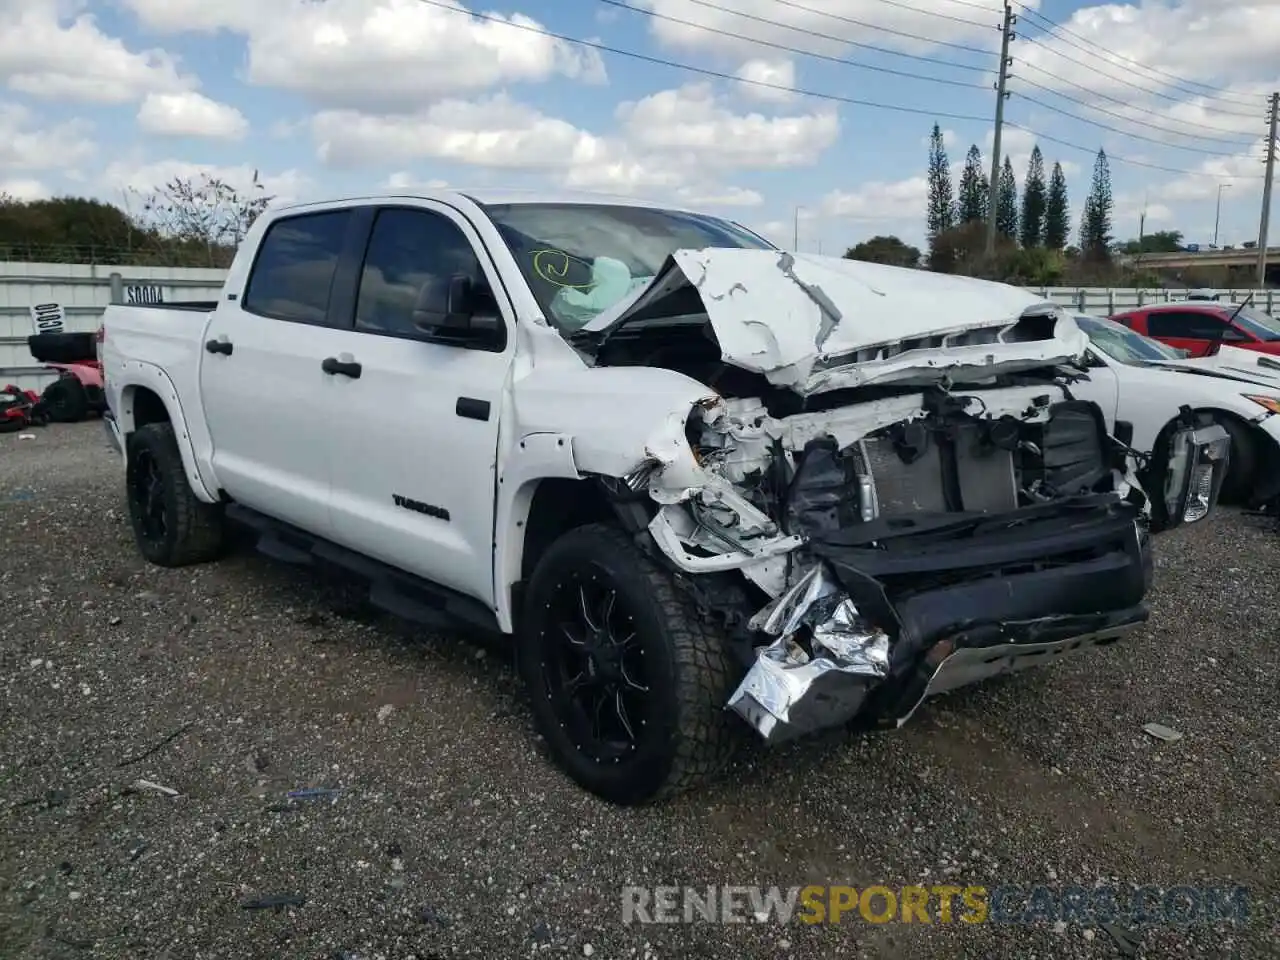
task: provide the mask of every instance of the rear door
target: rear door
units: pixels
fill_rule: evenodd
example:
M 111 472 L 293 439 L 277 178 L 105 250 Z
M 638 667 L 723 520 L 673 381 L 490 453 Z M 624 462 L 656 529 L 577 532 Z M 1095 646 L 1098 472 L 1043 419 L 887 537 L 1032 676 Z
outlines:
M 200 375 L 202 398 L 213 446 L 212 461 L 218 480 L 232 497 L 249 507 L 324 537 L 330 535 L 330 449 L 342 445 L 336 434 L 343 397 L 321 367 L 325 358 L 348 348 L 350 333 L 339 328 L 334 319 L 349 313 L 362 224 L 371 213 L 367 208 L 349 207 L 294 214 L 273 221 L 262 236 L 254 262 L 241 289 L 228 287 L 207 329 Z
M 493 540 L 498 422 L 514 347 L 514 314 L 477 232 L 459 212 L 442 203 L 420 201 L 410 206 L 383 206 L 375 211 L 357 280 L 357 293 L 344 348 L 359 369 L 332 378 L 336 401 L 332 507 L 334 539 L 345 546 L 490 604 L 493 598 Z M 415 308 L 430 291 L 443 288 L 457 275 L 465 275 L 492 300 L 488 315 L 498 314 L 503 332 L 487 345 L 434 342 L 414 324 Z

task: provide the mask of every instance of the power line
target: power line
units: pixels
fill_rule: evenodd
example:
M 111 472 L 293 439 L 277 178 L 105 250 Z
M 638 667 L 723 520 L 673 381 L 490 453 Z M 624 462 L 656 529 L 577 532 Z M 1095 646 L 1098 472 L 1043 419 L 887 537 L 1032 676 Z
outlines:
M 802 88 L 747 78 L 615 47 L 594 41 L 585 40 L 557 33 L 535 26 L 512 22 L 495 15 L 471 11 L 443 0 L 416 0 L 416 2 L 461 15 L 607 53 L 735 83 L 816 99 L 895 112 L 968 122 L 986 123 L 986 119 L 980 116 L 940 112 L 932 109 L 902 106 L 807 90 Z
M 511 22 L 495 15 L 469 11 L 444 0 L 417 0 L 417 2 L 456 14 L 498 24 L 575 45 L 660 66 L 731 82 L 819 100 L 934 118 L 986 124 L 988 118 L 875 102 L 741 77 L 730 74 L 556 33 L 536 26 Z M 1108 153 L 1109 159 L 1119 163 L 1183 175 L 1220 178 L 1221 174 L 1161 166 Z M 1093 154 L 1094 150 L 1040 133 L 1020 123 L 1006 121 L 1007 125 L 1019 129 L 1037 138 L 1082 152 Z M 1233 176 L 1232 179 L 1261 179 L 1260 176 Z
M 622 0 L 598 0 L 598 2 L 653 18 L 666 21 L 753 44 L 860 69 L 918 80 L 971 89 L 986 89 L 984 84 L 938 77 L 924 76 L 911 72 L 866 64 L 846 58 L 806 50 L 772 41 L 744 36 L 735 32 L 697 23 L 636 6 Z M 776 27 L 792 29 L 831 41 L 852 45 L 891 55 L 904 56 L 952 67 L 982 72 L 987 68 L 953 64 L 942 60 L 897 53 L 887 49 L 838 38 L 746 14 L 741 14 L 698 0 L 688 0 L 714 9 L 755 20 Z
M 1248 180 L 1258 180 L 1263 178 L 1258 175 L 1225 175 L 1215 172 L 1191 170 L 1165 166 L 1114 154 L 1108 152 L 1106 155 L 1109 161 L 1140 168 L 1156 170 L 1181 175 L 1210 177 L 1215 179 Z M 1012 121 L 1005 121 L 1008 126 L 1016 128 L 1040 140 L 1096 156 L 1098 151 L 1058 138 L 1039 132 L 1023 124 Z
M 929 10 L 924 10 L 898 0 L 877 0 L 887 5 L 903 9 L 921 15 L 968 25 L 991 29 L 990 24 Z M 996 12 L 985 6 L 975 3 L 962 3 L 961 5 L 979 9 L 989 14 L 993 14 Z M 790 0 L 774 0 L 780 3 L 788 3 Z M 960 0 L 952 0 L 952 2 L 960 2 Z
M 804 5 L 793 0 L 773 0 L 777 5 L 857 26 L 932 44 L 993 57 L 994 51 L 948 41 L 936 39 L 873 24 L 847 16 L 833 13 Z M 736 15 L 798 30 L 802 28 L 793 27 L 713 5 L 702 0 L 687 0 L 689 2 L 732 13 Z M 900 6 L 918 13 L 932 13 L 887 0 L 880 0 L 894 6 Z M 959 22 L 990 29 L 990 25 L 964 20 L 956 20 Z M 838 39 L 842 42 L 852 43 L 841 38 L 827 37 L 827 39 Z M 931 14 L 953 20 L 957 19 L 938 14 Z
M 1121 99 L 1117 97 L 1092 90 L 1080 84 L 1024 60 L 1018 60 L 1020 66 L 1025 69 L 1031 69 L 1051 79 L 1095 97 L 1123 106 L 1132 106 L 1132 102 Z M 1224 128 L 1185 121 L 1169 118 L 1173 122 L 1183 123 L 1196 126 L 1209 131 L 1241 135 L 1236 132 Z M 1066 96 L 1048 87 L 1039 85 L 1023 77 L 1019 77 L 1025 82 L 1060 96 Z M 1238 114 L 1223 112 L 1227 116 L 1236 116 L 1252 118 L 1251 114 Z
M 1159 132 L 1205 141 L 1225 144 L 1236 147 L 1251 147 L 1254 143 L 1193 134 L 1175 130 L 1118 113 L 1063 94 L 1023 77 L 1018 77 L 1021 82 L 1060 97 L 1087 109 L 1094 110 L 1128 123 L 1153 129 Z M 1017 94 L 1030 102 L 1080 121 L 1140 139 L 1148 139 L 1135 134 L 1128 134 L 1092 120 L 1072 114 L 1049 105 L 1024 94 Z M 1214 151 L 1174 144 L 1166 144 L 1170 147 L 1214 154 L 1219 154 L 1223 151 Z M 1164 141 L 1152 141 L 1160 143 Z
M 1231 95 L 1223 96 L 1223 89 L 1183 79 L 1171 73 L 1147 65 L 1118 53 L 1111 53 L 1109 58 L 1100 54 L 1088 45 L 1091 41 L 1031 9 L 1016 0 L 1011 0 L 1029 16 L 1048 25 L 1033 24 L 1066 44 L 1094 58 L 1113 66 L 1119 61 L 1163 78 L 1166 85 L 1178 89 L 1187 86 L 1199 86 L 1209 93 L 1183 89 L 1184 93 L 1193 96 L 1220 100 L 1242 106 L 1255 106 L 1246 100 Z M 1073 37 L 1083 42 L 1078 45 L 1067 38 Z

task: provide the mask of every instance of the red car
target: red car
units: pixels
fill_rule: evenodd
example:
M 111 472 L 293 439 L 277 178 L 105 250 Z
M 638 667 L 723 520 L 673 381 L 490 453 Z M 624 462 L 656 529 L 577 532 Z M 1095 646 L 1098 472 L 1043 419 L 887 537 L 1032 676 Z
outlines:
M 1213 355 L 1221 343 L 1268 354 L 1280 355 L 1280 320 L 1249 306 L 1209 301 L 1197 301 L 1152 305 L 1118 313 L 1110 318 L 1137 332 L 1197 357 Z

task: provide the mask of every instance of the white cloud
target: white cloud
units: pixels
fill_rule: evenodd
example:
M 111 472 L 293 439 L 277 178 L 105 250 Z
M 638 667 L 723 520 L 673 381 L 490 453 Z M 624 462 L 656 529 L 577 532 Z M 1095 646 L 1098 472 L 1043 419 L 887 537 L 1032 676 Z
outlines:
M 675 196 L 684 204 L 696 207 L 759 207 L 765 199 L 758 191 L 730 186 L 720 189 L 701 187 L 685 187 L 678 190 Z
M 174 58 L 160 49 L 133 53 L 120 39 L 103 34 L 93 17 L 83 13 L 70 20 L 58 16 L 67 5 L 53 0 L 15 0 L 9 0 L 5 21 L 0 27 L 0 78 L 14 91 L 49 100 L 64 100 L 109 104 L 132 102 L 151 92 L 168 92 L 193 88 L 195 81 L 179 74 Z
M 828 106 L 811 113 L 786 116 L 766 116 L 760 113 L 735 114 L 718 100 L 709 85 L 700 83 L 660 92 L 633 103 L 622 104 L 617 112 L 625 127 L 627 139 L 639 149 L 687 157 L 691 165 L 764 169 L 812 164 L 835 142 L 840 130 L 837 112 Z
M 928 180 L 923 175 L 892 182 L 868 182 L 853 190 L 831 192 L 823 198 L 821 208 L 824 215 L 845 219 L 895 221 L 923 221 L 928 192 Z
M 431 179 L 423 180 L 408 171 L 399 171 L 391 174 L 385 182 L 385 188 L 390 191 L 403 191 L 411 193 L 418 190 L 433 190 L 444 189 L 449 186 L 447 181 L 440 179 Z
M 117 160 L 107 166 L 99 179 L 99 187 L 114 196 L 136 192 L 145 194 L 176 179 L 200 182 L 204 176 L 221 181 L 245 196 L 254 192 L 255 169 L 249 164 L 231 166 L 197 163 L 174 159 L 150 162 Z M 311 179 L 300 171 L 291 169 L 277 173 L 263 173 L 258 176 L 262 193 L 278 202 L 287 202 L 306 198 L 313 187 Z
M 376 163 L 401 165 L 430 160 L 509 170 L 543 172 L 569 187 L 625 193 L 690 190 L 690 195 L 716 198 L 716 205 L 754 205 L 763 201 L 759 194 L 722 182 L 724 172 L 745 169 L 765 169 L 811 163 L 835 140 L 839 123 L 833 111 L 780 116 L 733 112 L 705 86 L 697 85 L 662 92 L 618 107 L 619 130 L 605 134 L 588 131 L 500 94 L 477 100 L 443 100 L 416 114 L 373 114 L 347 110 L 323 111 L 313 118 L 312 131 L 321 159 L 335 166 L 353 166 Z
M 246 36 L 248 56 L 245 75 L 249 82 L 294 91 L 327 108 L 413 112 L 443 96 L 470 94 L 506 83 L 543 81 L 557 75 L 594 83 L 604 82 L 604 66 L 597 52 L 538 34 L 542 26 L 523 14 L 487 14 L 502 22 L 474 18 L 458 3 L 452 11 L 411 0 L 277 0 L 271 3 L 208 3 L 203 0 L 126 0 L 143 21 L 154 28 L 172 30 L 225 28 Z
M 89 138 L 89 125 L 82 121 L 69 121 L 42 129 L 34 127 L 30 111 L 17 105 L 0 105 L 0 176 L 7 174 L 56 170 L 70 170 L 90 160 L 95 155 L 95 145 Z M 17 179 L 29 181 L 26 176 Z
M 0 179 L 0 196 L 6 196 L 23 201 L 28 201 L 42 199 L 50 196 L 50 191 L 41 181 L 27 178 L 21 179 Z
M 241 140 L 249 130 L 248 121 L 238 109 L 211 99 L 193 91 L 171 94 L 148 93 L 138 113 L 137 122 L 143 131 L 152 135 L 194 137 L 228 140 Z
M 746 81 L 741 91 L 750 98 L 769 103 L 784 103 L 789 101 L 795 96 L 790 90 L 776 89 L 782 87 L 794 88 L 796 84 L 795 64 L 791 59 L 752 59 L 743 63 L 736 72 L 736 76 Z

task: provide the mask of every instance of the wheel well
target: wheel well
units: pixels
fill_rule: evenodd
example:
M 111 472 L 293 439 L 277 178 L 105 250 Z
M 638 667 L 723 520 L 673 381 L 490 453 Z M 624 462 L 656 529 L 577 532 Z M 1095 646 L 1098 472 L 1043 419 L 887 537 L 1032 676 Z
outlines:
M 166 422 L 171 419 L 167 409 L 158 394 L 146 387 L 138 386 L 133 388 L 131 398 L 133 428 L 136 429 L 149 424 Z
M 603 489 L 594 480 L 576 480 L 561 478 L 548 478 L 539 483 L 531 502 L 524 534 L 521 568 L 521 579 L 527 581 L 547 549 L 562 535 L 572 529 L 592 523 L 616 521 L 617 514 Z

